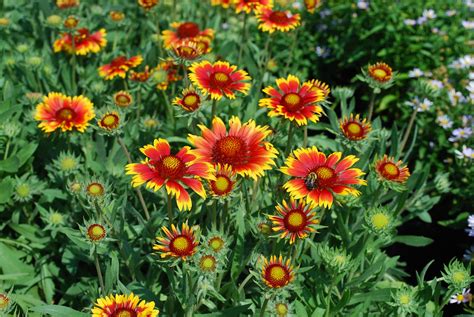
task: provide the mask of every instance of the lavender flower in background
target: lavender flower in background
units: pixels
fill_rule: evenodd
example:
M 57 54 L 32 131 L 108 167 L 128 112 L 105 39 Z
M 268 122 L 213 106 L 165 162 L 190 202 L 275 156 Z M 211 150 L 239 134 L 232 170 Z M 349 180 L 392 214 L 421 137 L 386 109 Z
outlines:
M 474 101 L 474 81 L 470 81 L 466 88 L 468 90 L 470 99 L 472 100 L 470 101 Z
M 463 20 L 462 22 L 462 26 L 467 29 L 474 29 L 474 21 L 469 21 Z
M 472 296 L 470 293 L 470 289 L 466 289 L 464 288 L 461 293 L 459 293 L 455 294 L 450 297 L 449 303 L 454 304 L 454 303 L 458 304 L 465 303 L 470 301 Z
M 463 102 L 467 99 L 461 94 L 463 93 L 459 92 L 455 91 L 457 90 L 451 89 L 448 92 L 448 97 L 450 101 L 452 106 L 456 106 L 458 103 Z
M 415 26 L 417 23 L 417 21 L 413 19 L 405 19 L 404 22 L 405 25 L 410 26 Z
M 457 14 L 457 11 L 455 10 L 447 10 L 445 13 L 446 16 L 451 17 Z
M 472 129 L 467 127 L 463 127 L 465 128 L 458 128 L 454 130 L 453 129 L 452 135 L 448 140 L 452 142 L 455 142 L 460 140 L 469 138 L 472 134 Z
M 427 22 L 428 18 L 423 16 L 419 17 L 416 21 L 417 21 L 417 24 L 422 25 L 426 22 Z
M 366 10 L 369 8 L 369 4 L 368 2 L 363 0 L 360 0 L 357 2 L 357 6 L 359 9 Z
M 439 80 L 433 79 L 431 80 L 428 81 L 428 82 L 430 86 L 436 89 L 442 89 L 444 86 L 443 82 Z
M 408 76 L 408 77 L 413 78 L 421 77 L 425 75 L 425 74 L 422 70 L 418 68 L 414 68 L 413 70 L 409 71 Z
M 474 245 L 470 247 L 470 248 L 466 250 L 463 256 L 464 260 L 468 262 L 472 262 L 474 259 Z
M 461 118 L 462 122 L 462 126 L 465 127 L 471 127 L 472 125 L 472 119 L 473 119 L 472 115 L 463 115 Z
M 449 66 L 450 67 L 456 69 L 466 69 L 471 67 L 474 66 L 474 56 L 472 55 L 465 55 L 453 61 Z
M 422 17 L 426 18 L 428 20 L 435 19 L 437 16 L 434 10 L 432 9 L 425 9 L 422 14 Z
M 468 229 L 465 229 L 465 230 L 468 234 L 469 237 L 474 237 L 474 215 L 470 215 L 467 220 L 468 224 Z
M 453 121 L 446 115 L 439 115 L 436 120 L 437 122 L 442 128 L 447 129 L 451 128 L 453 124 Z
M 460 159 L 464 159 L 466 158 L 471 160 L 474 159 L 474 149 L 470 148 L 463 144 L 462 151 L 454 150 L 456 157 Z

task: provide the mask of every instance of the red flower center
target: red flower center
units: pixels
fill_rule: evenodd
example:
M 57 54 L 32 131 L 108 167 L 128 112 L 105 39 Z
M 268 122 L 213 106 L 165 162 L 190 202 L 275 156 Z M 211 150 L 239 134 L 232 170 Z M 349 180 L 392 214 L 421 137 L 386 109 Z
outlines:
M 298 209 L 295 209 L 290 211 L 285 215 L 284 219 L 284 223 L 287 230 L 291 232 L 297 232 L 302 231 L 305 227 L 305 226 L 307 219 L 306 215 L 302 210 Z
M 178 235 L 170 241 L 170 243 L 169 247 L 171 252 L 179 256 L 186 256 L 191 254 L 193 249 L 193 241 L 188 236 L 184 235 Z
M 230 81 L 230 77 L 225 73 L 221 72 L 214 72 L 216 73 L 212 73 L 210 77 L 210 84 L 212 88 L 222 88 L 227 86 Z
M 76 114 L 74 110 L 70 108 L 66 107 L 61 109 L 56 112 L 56 116 L 59 121 L 68 121 L 73 120 Z
M 302 108 L 303 105 L 301 96 L 299 94 L 295 93 L 288 93 L 283 96 L 282 100 L 282 104 L 288 111 L 295 112 Z
M 395 179 L 399 176 L 400 172 L 399 168 L 394 164 L 390 162 L 389 162 L 382 164 L 380 171 L 383 176 L 388 179 Z
M 137 313 L 134 311 L 128 308 L 119 308 L 119 309 L 112 313 L 111 317 L 137 317 Z
M 199 33 L 200 32 L 199 27 L 196 23 L 190 22 L 186 22 L 182 24 L 177 28 L 177 34 L 179 38 L 189 38 L 196 37 Z
M 287 268 L 279 264 L 271 264 L 266 268 L 265 273 L 265 279 L 272 287 L 276 288 L 284 286 L 289 283 L 290 276 L 288 271 Z
M 211 188 L 214 194 L 215 194 L 219 196 L 223 196 L 227 194 L 232 190 L 233 184 L 232 180 L 230 180 L 227 176 L 223 175 L 218 175 L 215 180 L 210 181 Z
M 185 173 L 186 167 L 182 160 L 175 156 L 171 155 L 165 157 L 158 161 L 154 164 L 156 169 L 162 178 L 168 179 L 177 179 L 182 177 Z
M 284 24 L 288 23 L 289 18 L 286 12 L 282 11 L 275 11 L 270 14 L 269 19 L 272 22 L 276 24 Z
M 216 142 L 213 148 L 213 161 L 217 163 L 233 165 L 239 165 L 247 163 L 247 157 L 246 159 L 247 149 L 247 145 L 241 138 L 234 136 L 225 136 Z

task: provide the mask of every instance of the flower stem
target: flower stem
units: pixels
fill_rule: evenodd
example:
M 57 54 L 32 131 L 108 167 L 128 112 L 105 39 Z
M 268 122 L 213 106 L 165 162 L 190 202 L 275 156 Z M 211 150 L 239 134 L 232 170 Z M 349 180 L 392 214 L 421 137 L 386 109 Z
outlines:
M 105 289 L 103 277 L 100 266 L 99 261 L 99 257 L 97 253 L 96 247 L 94 247 L 94 251 L 95 265 L 97 273 L 101 290 L 100 294 L 101 293 L 103 296 L 105 293 Z
M 404 136 L 400 145 L 400 148 L 399 153 L 402 153 L 405 147 L 412 129 L 416 118 L 417 112 L 418 112 L 416 108 L 415 108 L 412 114 L 406 131 L 405 132 Z
M 291 146 L 293 135 L 293 125 L 290 121 L 289 125 L 288 134 L 287 145 L 285 151 L 285 155 L 286 157 L 290 154 L 291 150 Z
M 140 189 L 139 188 L 135 188 L 138 197 L 143 210 L 144 211 L 146 220 L 150 220 L 150 215 L 144 199 Z M 126 157 L 129 164 L 132 164 L 132 162 L 130 154 L 123 140 L 119 137 L 118 136 L 117 140 L 121 147 Z
M 332 290 L 334 286 L 334 282 L 331 282 L 326 300 L 326 309 L 325 316 L 328 317 L 330 316 L 330 312 L 331 298 Z
M 172 207 L 171 194 L 167 194 L 167 211 L 170 225 L 171 224 L 173 224 L 173 220 Z
M 369 110 L 367 118 L 367 122 L 368 121 L 370 122 L 373 115 L 375 100 L 375 92 L 372 92 L 371 100 L 370 101 L 369 106 Z
M 260 317 L 264 317 L 267 306 L 270 299 L 269 297 L 266 297 L 262 305 L 262 307 L 260 313 Z
M 245 46 L 247 34 L 247 24 L 248 14 L 245 14 L 244 12 L 244 18 L 243 22 L 241 39 L 239 53 L 238 58 L 237 65 L 239 65 L 241 60 L 244 46 Z
M 212 102 L 211 118 L 211 122 L 213 120 L 216 112 L 217 100 L 214 99 Z
M 6 145 L 3 159 L 5 160 L 8 156 L 10 145 L 11 138 L 8 137 Z
M 304 126 L 304 130 L 303 145 L 304 148 L 307 147 L 308 139 L 308 126 L 306 126 L 308 125 Z
M 247 276 L 240 285 L 238 289 L 238 290 L 237 294 L 241 294 L 240 293 L 248 282 L 249 282 L 252 277 L 252 274 L 248 274 Z
M 72 87 L 71 87 L 74 94 L 77 92 L 76 89 L 76 59 L 75 44 L 75 40 L 74 35 L 71 31 L 70 36 L 71 36 L 72 52 L 72 56 L 71 60 L 72 72 L 71 76 L 72 82 Z

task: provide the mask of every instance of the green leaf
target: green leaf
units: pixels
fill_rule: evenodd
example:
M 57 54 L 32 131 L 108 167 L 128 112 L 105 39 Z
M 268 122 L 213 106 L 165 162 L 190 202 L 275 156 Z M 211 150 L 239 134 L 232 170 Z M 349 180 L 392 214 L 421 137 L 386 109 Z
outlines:
M 0 205 L 9 201 L 11 196 L 13 192 L 13 187 L 11 183 L 11 179 L 9 178 L 4 178 L 0 183 Z
M 410 246 L 417 247 L 422 247 L 431 244 L 433 241 L 433 239 L 422 236 L 404 235 L 402 236 L 398 236 L 393 240 L 396 242 L 402 243 Z
M 42 306 L 37 306 L 30 309 L 32 311 L 57 317 L 83 317 L 90 316 L 90 314 L 80 312 L 68 307 L 57 305 L 44 305 Z

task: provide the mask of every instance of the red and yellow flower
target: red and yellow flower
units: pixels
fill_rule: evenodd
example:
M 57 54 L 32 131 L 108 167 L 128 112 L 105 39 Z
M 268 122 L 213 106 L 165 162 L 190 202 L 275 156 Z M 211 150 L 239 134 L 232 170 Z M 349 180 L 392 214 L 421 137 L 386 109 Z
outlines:
M 226 245 L 226 244 L 225 240 L 221 237 L 217 235 L 215 235 L 213 236 L 207 240 L 207 244 L 208 246 L 213 252 L 218 253 L 224 249 Z
M 104 239 L 107 233 L 106 229 L 103 225 L 96 223 L 90 224 L 87 228 L 86 234 L 88 239 L 92 242 L 98 242 Z
M 283 187 L 288 191 L 293 199 L 301 199 L 305 198 L 307 203 L 313 207 L 317 206 L 321 206 L 330 208 L 333 204 L 334 194 L 349 195 L 357 196 L 361 193 L 350 185 L 366 185 L 366 181 L 358 177 L 366 174 L 357 168 L 349 168 L 359 160 L 355 156 L 349 155 L 341 160 L 342 152 L 337 152 L 333 153 L 327 157 L 324 153 L 320 152 L 314 146 L 310 148 L 303 148 L 295 150 L 287 159 L 284 166 L 280 170 L 285 174 L 295 178 L 285 183 Z
M 211 0 L 211 5 L 214 6 L 219 6 L 219 5 L 223 7 L 224 8 L 230 8 L 228 7 L 232 4 L 233 0 Z
M 153 247 L 153 249 L 160 252 L 161 258 L 171 257 L 180 258 L 183 260 L 185 260 L 196 253 L 199 244 L 194 232 L 192 228 L 189 227 L 187 223 L 183 223 L 181 230 L 177 229 L 172 223 L 171 227 L 171 231 L 167 228 L 163 226 L 162 229 L 166 236 L 167 237 L 157 237 L 156 239 L 157 243 Z
M 293 268 L 289 258 L 285 261 L 281 255 L 277 258 L 275 255 L 271 256 L 269 261 L 264 256 L 263 261 L 262 269 L 261 273 L 263 281 L 269 288 L 279 288 L 283 287 L 287 285 L 294 280 L 294 275 Z
M 315 9 L 319 7 L 321 5 L 321 1 L 319 0 L 304 0 L 304 3 L 306 8 L 308 12 L 313 13 L 314 13 Z
M 392 79 L 393 73 L 391 67 L 385 63 L 381 62 L 379 62 L 371 66 L 370 64 L 368 67 L 368 73 L 370 77 L 378 82 L 382 83 L 386 83 Z
M 101 116 L 101 117 L 98 122 L 99 127 L 103 129 L 108 131 L 112 131 L 118 128 L 120 124 L 120 115 L 115 111 L 110 111 L 112 112 L 108 112 Z
M 152 74 L 152 71 L 149 70 L 149 66 L 147 65 L 146 65 L 143 72 L 136 72 L 132 70 L 130 71 L 129 76 L 130 80 L 137 82 L 143 82 L 141 83 L 148 81 L 148 80 Z
M 243 11 L 248 14 L 249 13 L 255 10 L 260 7 L 264 7 L 271 8 L 273 7 L 273 0 L 234 0 L 234 2 L 236 13 L 239 13 Z
M 43 98 L 42 102 L 36 106 L 35 120 L 42 122 L 37 126 L 45 132 L 50 133 L 60 128 L 62 132 L 70 131 L 74 128 L 80 132 L 84 132 L 90 122 L 95 116 L 92 102 L 87 98 L 83 96 L 78 96 L 70 97 L 60 93 L 52 92 Z
M 131 105 L 133 101 L 133 98 L 130 93 L 127 92 L 122 90 L 117 92 L 113 95 L 113 101 L 115 105 L 125 108 Z
M 64 51 L 70 54 L 82 55 L 86 55 L 90 53 L 98 53 L 101 49 L 105 47 L 107 43 L 106 37 L 106 33 L 105 29 L 101 29 L 98 31 L 91 34 L 88 29 L 82 28 L 75 31 L 74 36 L 69 33 L 63 33 L 61 37 L 53 43 L 53 48 L 55 53 L 59 52 Z
M 142 300 L 137 296 L 132 293 L 129 296 L 120 294 L 112 295 L 97 299 L 96 303 L 92 309 L 92 317 L 116 317 L 120 316 L 147 317 L 155 317 L 159 315 L 159 310 L 155 308 L 155 304 L 153 301 L 149 302 Z
M 184 110 L 188 112 L 193 112 L 197 110 L 200 106 L 201 104 L 201 99 L 200 95 L 196 92 L 193 86 L 189 86 L 189 87 L 183 90 L 182 93 L 181 97 L 177 97 L 173 100 L 173 104 L 180 107 Z
M 80 2 L 79 0 L 56 0 L 56 4 L 58 8 L 62 9 L 66 9 L 71 8 L 77 6 L 79 6 Z
M 109 13 L 109 17 L 110 17 L 112 21 L 116 22 L 120 22 L 121 21 L 125 18 L 125 14 L 123 12 L 119 11 L 110 11 Z
M 378 175 L 382 180 L 386 180 L 391 182 L 402 183 L 406 182 L 410 175 L 409 169 L 404 165 L 402 161 L 396 162 L 394 158 L 386 155 L 381 159 L 376 161 L 375 165 L 375 169 Z
M 190 68 L 190 72 L 189 77 L 192 82 L 200 88 L 201 92 L 205 95 L 210 94 L 212 99 L 219 100 L 224 96 L 230 99 L 235 99 L 235 92 L 237 91 L 247 95 L 250 88 L 250 83 L 244 82 L 251 79 L 245 71 L 241 70 L 237 70 L 237 66 L 231 65 L 227 62 L 222 61 L 218 61 L 212 64 L 208 61 L 203 61 L 199 63 L 194 63 Z
M 171 154 L 170 145 L 165 139 L 155 139 L 154 144 L 144 146 L 140 150 L 147 158 L 140 163 L 128 164 L 126 167 L 127 174 L 134 175 L 132 181 L 132 186 L 136 187 L 146 183 L 147 188 L 151 188 L 155 191 L 159 190 L 164 185 L 168 194 L 175 197 L 179 210 L 190 210 L 192 206 L 192 202 L 187 190 L 182 186 L 187 186 L 203 198 L 206 198 L 206 193 L 199 177 L 206 178 L 210 177 L 210 166 L 187 146 L 183 147 L 177 154 Z
M 362 120 L 360 119 L 360 115 L 358 114 L 354 117 L 352 113 L 349 118 L 344 118 L 340 123 L 340 127 L 341 131 L 348 140 L 355 141 L 359 141 L 365 139 L 371 130 L 371 124 L 364 119 Z
M 199 25 L 193 22 L 175 22 L 171 24 L 171 30 L 165 30 L 162 32 L 163 44 L 165 48 L 170 49 L 176 44 L 185 39 L 190 40 L 197 42 L 200 40 L 207 39 L 211 42 L 214 37 L 214 31 L 211 29 L 200 30 Z
M 301 18 L 299 14 L 294 14 L 289 11 L 272 10 L 274 9 L 265 6 L 261 6 L 256 8 L 256 16 L 259 21 L 258 28 L 265 32 L 273 33 L 274 31 L 287 32 L 296 28 L 300 23 Z
M 99 75 L 107 80 L 111 80 L 116 77 L 125 78 L 128 70 L 136 67 L 142 63 L 143 59 L 141 55 L 137 55 L 130 58 L 124 56 L 120 56 L 114 59 L 108 64 L 98 67 Z
M 288 79 L 280 78 L 276 80 L 278 90 L 271 86 L 263 89 L 263 92 L 272 98 L 264 98 L 259 101 L 259 106 L 269 108 L 268 116 L 272 117 L 279 116 L 291 121 L 295 121 L 299 125 L 307 125 L 309 120 L 313 122 L 317 122 L 322 114 L 323 110 L 319 105 L 315 104 L 323 99 L 323 92 L 316 90 L 312 90 L 312 86 L 309 82 L 303 83 L 301 86 L 299 79 L 292 75 L 288 75 Z
M 320 92 L 323 94 L 323 100 L 326 100 L 330 93 L 330 89 L 328 85 L 327 84 L 315 79 L 314 79 L 309 82 L 312 86 L 311 90 L 313 91 Z
M 202 56 L 204 52 L 203 51 L 200 45 L 199 46 L 197 41 L 192 40 L 188 40 L 186 39 L 173 44 L 173 51 L 177 58 L 187 61 L 192 61 L 197 59 Z
M 150 10 L 151 9 L 158 4 L 158 0 L 137 0 L 137 1 L 139 5 L 140 6 L 146 10 Z
M 242 176 L 248 176 L 256 179 L 264 174 L 264 171 L 271 169 L 278 151 L 269 143 L 263 140 L 272 133 L 268 126 L 257 126 L 254 120 L 250 120 L 242 125 L 239 118 L 234 116 L 230 119 L 229 124 L 230 128 L 228 132 L 221 118 L 215 117 L 212 122 L 212 130 L 200 124 L 202 136 L 189 135 L 188 139 L 192 145 L 196 147 L 195 154 L 204 161 L 213 164 L 228 164 L 234 172 Z
M 213 176 L 214 175 L 213 179 L 208 180 L 209 186 L 209 191 L 212 196 L 217 197 L 226 197 L 230 195 L 235 186 L 236 182 L 236 175 L 231 166 L 227 164 L 222 165 L 218 163 L 214 168 Z
M 166 90 L 171 83 L 178 81 L 182 78 L 178 73 L 177 64 L 176 66 L 171 58 L 167 60 L 163 61 L 153 70 L 153 78 L 157 84 L 157 89 L 162 90 Z
M 301 239 L 307 238 L 308 234 L 315 231 L 314 225 L 320 223 L 316 218 L 316 213 L 311 210 L 310 206 L 305 204 L 304 200 L 297 201 L 290 199 L 289 205 L 284 199 L 281 205 L 277 205 L 276 209 L 279 215 L 268 216 L 273 224 L 273 231 L 277 231 L 281 232 L 280 238 L 285 238 L 289 236 L 290 240 L 290 245 L 294 243 L 297 237 Z

